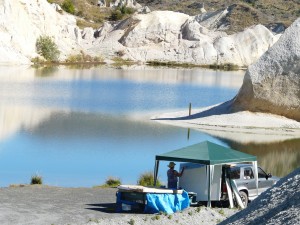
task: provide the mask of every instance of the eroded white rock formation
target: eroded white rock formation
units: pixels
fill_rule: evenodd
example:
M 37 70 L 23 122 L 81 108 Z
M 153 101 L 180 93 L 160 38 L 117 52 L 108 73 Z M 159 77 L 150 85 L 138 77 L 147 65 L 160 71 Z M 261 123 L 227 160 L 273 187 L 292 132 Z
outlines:
M 285 116 L 300 121 L 300 37 L 300 18 L 298 18 L 285 32 L 277 42 L 254 64 L 249 67 L 244 78 L 243 84 L 233 104 L 235 110 L 244 110 L 268 112 Z
M 79 46 L 81 39 L 80 29 L 76 25 L 76 19 L 70 15 L 62 15 L 56 11 L 56 8 L 52 6 L 45 0 L 2 0 L 0 3 L 0 64 L 25 63 L 29 63 L 31 58 L 36 56 L 36 48 L 35 46 L 37 38 L 42 35 L 47 35 L 53 37 L 53 39 L 57 44 L 62 54 L 62 56 L 70 54 L 76 49 L 80 48 Z
M 278 37 L 273 35 L 266 27 L 259 25 L 251 27 L 242 32 L 232 35 L 228 35 L 224 32 L 210 30 L 199 23 L 197 17 L 192 17 L 186 14 L 169 11 L 154 11 L 147 14 L 137 14 L 109 29 L 96 40 L 95 48 L 100 52 L 112 54 L 112 52 L 123 51 L 123 58 L 144 62 L 154 60 L 184 62 L 198 64 L 221 64 L 230 63 L 242 66 L 247 66 L 254 62 L 271 46 L 275 43 Z
M 145 13 L 136 13 L 130 18 L 118 23 L 105 23 L 102 27 L 95 31 L 91 28 L 80 30 L 76 25 L 75 17 L 66 13 L 59 13 L 45 0 L 2 0 L 0 4 L 0 63 L 29 63 L 31 58 L 36 56 L 35 44 L 38 37 L 42 35 L 52 36 L 61 51 L 61 60 L 72 54 L 76 54 L 82 51 L 93 56 L 101 55 L 105 58 L 111 58 L 117 56 L 136 61 L 145 62 L 154 60 L 159 61 L 172 61 L 199 64 L 219 64 L 230 63 L 242 66 L 247 66 L 254 62 L 271 46 L 275 43 L 278 38 L 262 25 L 251 27 L 242 32 L 232 35 L 228 35 L 224 32 L 210 30 L 209 28 L 221 14 L 206 14 L 205 18 L 194 17 L 181 13 L 166 11 L 157 11 Z M 126 4 L 133 3 L 135 1 L 126 1 Z

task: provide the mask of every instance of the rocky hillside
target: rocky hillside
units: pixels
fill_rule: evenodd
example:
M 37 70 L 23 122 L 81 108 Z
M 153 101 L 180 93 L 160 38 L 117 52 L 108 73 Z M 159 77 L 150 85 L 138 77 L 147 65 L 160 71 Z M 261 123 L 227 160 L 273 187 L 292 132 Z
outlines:
M 93 41 L 94 47 L 88 50 L 90 54 L 96 50 L 108 56 L 112 54 L 118 55 L 126 59 L 143 62 L 152 61 L 169 61 L 183 63 L 189 63 L 201 65 L 220 64 L 232 63 L 241 66 L 247 66 L 255 61 L 276 41 L 278 37 L 273 35 L 268 29 L 261 25 L 251 27 L 242 32 L 231 35 L 218 31 L 214 31 L 209 29 L 215 22 L 219 15 L 203 18 L 200 16 L 192 17 L 186 14 L 169 11 L 155 11 L 145 14 L 136 14 L 128 19 L 114 25 L 110 23 L 106 23 L 98 32 L 99 36 Z
M 297 0 L 278 0 L 274 1 L 270 0 L 220 0 L 216 1 L 204 0 L 201 1 L 189 0 L 182 1 L 172 0 L 101 0 L 72 0 L 75 7 L 75 15 L 79 16 L 78 21 L 80 26 L 92 26 L 95 28 L 103 23 L 103 22 L 111 20 L 110 16 L 117 6 L 123 6 L 132 7 L 136 9 L 142 6 L 148 6 L 152 11 L 159 10 L 165 10 L 179 12 L 194 16 L 204 12 L 211 12 L 228 10 L 228 12 L 224 18 L 215 26 L 218 27 L 226 28 L 226 32 L 230 34 L 241 31 L 250 26 L 260 24 L 272 29 L 277 32 L 281 32 L 291 24 L 296 18 L 300 16 L 300 2 Z M 62 5 L 65 0 L 48 0 L 48 2 L 53 2 Z
M 290 26 L 276 43 L 254 64 L 249 67 L 245 75 L 242 87 L 234 100 L 233 106 L 235 110 L 244 110 L 268 112 L 285 116 L 300 121 L 300 40 L 300 17 Z
M 229 7 L 230 12 L 222 22 L 229 25 L 228 30 L 229 33 L 240 31 L 249 26 L 257 24 L 262 24 L 268 27 L 273 28 L 278 31 L 280 31 L 284 28 L 288 27 L 294 20 L 300 16 L 300 2 L 297 0 L 278 0 L 274 1 L 270 0 L 222 0 L 215 1 L 205 0 L 198 1 L 192 0 L 179 1 L 173 0 L 137 0 L 140 4 L 149 6 L 151 10 L 169 10 L 181 12 L 191 15 L 198 15 L 202 7 L 209 12 L 219 10 L 223 10 Z

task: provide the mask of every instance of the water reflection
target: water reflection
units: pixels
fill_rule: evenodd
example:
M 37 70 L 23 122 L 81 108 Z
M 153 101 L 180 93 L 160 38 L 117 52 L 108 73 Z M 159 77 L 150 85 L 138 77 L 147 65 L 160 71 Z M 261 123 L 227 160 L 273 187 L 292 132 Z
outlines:
M 148 82 L 172 84 L 187 84 L 218 87 L 235 88 L 235 89 L 240 87 L 243 80 L 244 71 L 217 71 L 199 68 L 200 69 L 182 69 L 178 68 L 174 69 L 170 68 L 156 68 L 144 66 L 137 66 L 125 67 L 121 69 L 109 68 L 106 66 L 99 66 L 90 68 L 72 68 L 65 66 L 48 66 L 35 68 L 33 67 L 24 66 L 22 67 L 0 67 L 1 74 L 0 77 L 0 82 L 9 82 L 24 81 L 22 82 L 37 80 L 34 78 L 42 78 L 56 80 L 117 80 L 124 79 L 136 82 Z
M 300 139 L 294 139 L 292 140 L 288 140 L 280 142 L 266 143 L 253 143 L 243 144 L 226 140 L 225 141 L 231 147 L 240 151 L 254 155 L 258 156 L 258 164 L 268 172 L 270 172 L 274 175 L 282 177 L 286 175 L 295 169 L 300 167 Z
M 155 122 L 142 120 L 136 118 L 118 117 L 100 114 L 65 112 L 56 111 L 51 113 L 51 115 L 33 126 L 24 127 L 10 138 L 3 140 L 0 145 L 0 178 L 0 186 L 6 186 L 13 183 L 28 183 L 28 179 L 36 172 L 40 173 L 44 178 L 46 184 L 64 186 L 91 186 L 103 183 L 108 176 L 120 177 L 123 182 L 135 184 L 140 174 L 143 172 L 152 170 L 154 165 L 154 156 L 169 150 L 196 143 L 199 141 L 209 140 L 222 144 L 219 140 L 199 132 L 192 133 L 188 141 L 186 137 L 186 129 L 179 129 L 168 126 L 164 126 Z M 159 175 L 165 181 L 165 171 L 162 169 Z
M 120 177 L 124 183 L 135 183 L 139 175 L 143 172 L 152 170 L 154 165 L 154 156 L 168 151 L 207 140 L 220 144 L 225 145 L 227 141 L 198 131 L 164 125 L 148 119 L 159 111 L 166 111 L 182 109 L 188 110 L 188 103 L 192 103 L 194 107 L 202 107 L 225 101 L 234 97 L 243 80 L 243 71 L 233 72 L 226 72 L 197 69 L 162 69 L 137 66 L 123 69 L 115 69 L 104 67 L 83 68 L 49 67 L 35 69 L 30 67 L 0 67 L 0 186 L 6 186 L 13 183 L 28 183 L 28 179 L 38 171 L 44 178 L 46 184 L 64 186 L 91 186 L 103 183 L 108 176 Z M 299 166 L 299 140 L 292 142 L 288 141 L 281 144 L 261 145 L 244 144 L 247 148 L 236 143 L 232 147 L 257 155 L 260 163 L 263 167 L 277 175 L 282 175 Z M 165 181 L 165 170 L 161 169 L 159 176 Z M 241 134 L 239 139 L 243 139 L 248 134 Z M 162 162 L 161 168 L 168 168 Z M 288 162 L 288 166 L 283 167 L 284 162 Z

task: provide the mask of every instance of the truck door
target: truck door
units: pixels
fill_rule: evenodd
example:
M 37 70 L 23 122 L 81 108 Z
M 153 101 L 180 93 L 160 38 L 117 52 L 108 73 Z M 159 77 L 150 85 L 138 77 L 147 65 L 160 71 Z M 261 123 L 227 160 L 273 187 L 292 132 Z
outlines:
M 251 167 L 245 167 L 243 171 L 243 177 L 240 179 L 243 179 L 243 182 L 245 186 L 248 190 L 248 193 L 249 197 L 257 195 L 256 194 L 256 187 L 255 183 L 254 174 Z
M 267 175 L 259 166 L 258 169 L 258 180 L 259 194 L 266 190 L 270 187 L 272 186 L 273 182 L 267 178 L 269 177 Z

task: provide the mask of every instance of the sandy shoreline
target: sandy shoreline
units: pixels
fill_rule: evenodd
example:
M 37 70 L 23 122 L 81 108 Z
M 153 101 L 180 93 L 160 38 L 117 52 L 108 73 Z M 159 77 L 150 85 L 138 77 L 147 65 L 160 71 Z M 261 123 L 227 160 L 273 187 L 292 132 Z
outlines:
M 166 113 L 151 117 L 151 119 L 164 124 L 189 128 L 197 129 L 217 137 L 226 138 L 241 143 L 256 142 L 254 143 L 265 142 L 282 141 L 284 140 L 298 138 L 300 137 L 300 122 L 281 116 L 265 113 L 257 113 L 246 111 L 235 112 L 233 113 L 228 110 L 230 102 L 226 102 L 220 104 L 198 109 L 193 109 L 190 117 L 188 110 L 176 112 Z M 247 135 L 240 135 L 245 134 Z

